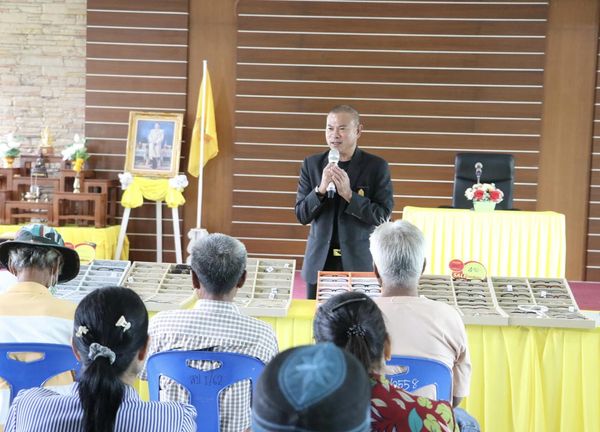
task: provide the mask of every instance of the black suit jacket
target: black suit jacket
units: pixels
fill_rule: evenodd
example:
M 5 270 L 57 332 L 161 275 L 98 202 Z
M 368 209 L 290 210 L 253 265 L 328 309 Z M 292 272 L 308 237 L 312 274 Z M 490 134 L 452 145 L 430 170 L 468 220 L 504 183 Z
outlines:
M 307 283 L 313 284 L 317 283 L 317 272 L 322 270 L 328 255 L 333 227 L 333 218 L 337 217 L 338 234 L 342 256 L 343 269 L 347 271 L 372 271 L 372 259 L 369 249 L 369 236 L 377 225 L 389 220 L 393 207 L 393 192 L 390 174 L 387 162 L 381 158 L 356 148 L 347 171 L 353 195 L 349 203 L 342 199 L 337 214 L 335 214 L 334 200 L 325 198 L 321 201 L 315 191 L 321 180 L 323 169 L 328 163 L 328 151 L 307 157 L 302 164 L 296 199 L 295 211 L 298 221 L 304 225 L 311 224 L 302 271 L 302 276 Z

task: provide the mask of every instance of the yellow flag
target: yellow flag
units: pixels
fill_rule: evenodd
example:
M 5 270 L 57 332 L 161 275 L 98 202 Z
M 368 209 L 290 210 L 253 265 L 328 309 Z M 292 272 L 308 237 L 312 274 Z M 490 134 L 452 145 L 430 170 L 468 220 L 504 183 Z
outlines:
M 218 143 L 215 119 L 214 107 L 214 103 L 211 85 L 210 76 L 207 70 L 200 87 L 197 110 L 192 134 L 187 172 L 191 175 L 197 178 L 199 174 L 201 135 L 201 122 L 204 121 L 204 165 L 218 154 Z M 202 96 L 204 87 L 206 89 L 205 112 L 202 112 Z

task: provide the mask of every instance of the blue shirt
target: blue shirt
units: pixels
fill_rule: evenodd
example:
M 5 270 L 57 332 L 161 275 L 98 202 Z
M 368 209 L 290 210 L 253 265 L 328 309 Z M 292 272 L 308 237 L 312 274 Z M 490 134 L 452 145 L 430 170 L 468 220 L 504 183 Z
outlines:
M 53 391 L 43 388 L 36 388 L 20 391 L 10 407 L 8 420 L 5 426 L 5 432 L 83 432 L 83 411 L 77 391 L 77 385 L 74 384 L 69 395 L 61 395 Z M 140 399 L 136 391 L 131 386 L 126 386 L 121 405 L 117 413 L 114 432 L 180 432 L 196 432 L 196 409 L 191 405 L 174 402 L 145 402 Z

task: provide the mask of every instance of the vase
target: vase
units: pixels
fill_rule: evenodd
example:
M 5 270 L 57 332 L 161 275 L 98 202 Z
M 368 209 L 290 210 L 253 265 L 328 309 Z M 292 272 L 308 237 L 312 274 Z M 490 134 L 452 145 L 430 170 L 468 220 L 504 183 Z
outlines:
M 492 201 L 474 201 L 473 203 L 473 207 L 475 211 L 480 212 L 490 212 L 494 210 L 495 208 L 496 203 Z
M 10 156 L 6 156 L 5 158 L 4 156 L 4 167 L 7 168 L 12 168 L 15 158 Z

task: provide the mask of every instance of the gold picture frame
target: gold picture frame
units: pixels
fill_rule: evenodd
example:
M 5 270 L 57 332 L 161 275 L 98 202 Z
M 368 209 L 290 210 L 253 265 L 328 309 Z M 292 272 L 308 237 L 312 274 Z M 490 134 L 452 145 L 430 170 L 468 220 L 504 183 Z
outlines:
M 129 124 L 125 165 L 125 171 L 135 175 L 150 177 L 165 177 L 170 178 L 176 176 L 179 171 L 183 118 L 183 113 L 140 112 L 131 111 L 129 117 Z

